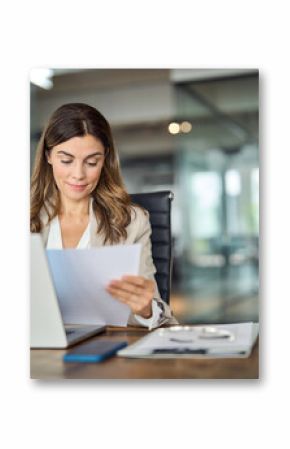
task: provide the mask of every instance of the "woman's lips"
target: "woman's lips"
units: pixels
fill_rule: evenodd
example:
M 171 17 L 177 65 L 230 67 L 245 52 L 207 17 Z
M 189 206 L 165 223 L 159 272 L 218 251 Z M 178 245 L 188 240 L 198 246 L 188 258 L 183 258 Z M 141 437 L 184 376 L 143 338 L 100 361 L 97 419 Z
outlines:
M 80 191 L 84 190 L 87 186 L 88 185 L 78 185 L 67 183 L 68 186 L 72 189 L 78 191 Z

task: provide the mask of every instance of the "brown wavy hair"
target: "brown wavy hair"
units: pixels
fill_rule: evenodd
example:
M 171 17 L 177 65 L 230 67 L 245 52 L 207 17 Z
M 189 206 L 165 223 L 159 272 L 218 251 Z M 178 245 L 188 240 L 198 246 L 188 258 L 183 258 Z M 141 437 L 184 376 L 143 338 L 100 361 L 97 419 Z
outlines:
M 105 159 L 100 178 L 95 190 L 91 194 L 93 201 L 93 210 L 99 222 L 97 232 L 104 233 L 104 242 L 117 243 L 122 239 L 127 237 L 126 227 L 131 221 L 132 201 L 125 189 L 120 170 L 118 158 L 114 145 L 110 125 L 101 113 L 93 107 L 82 103 L 70 103 L 59 107 L 52 115 L 40 138 L 37 148 L 31 182 L 31 207 L 30 226 L 31 232 L 41 232 L 44 225 L 40 217 L 40 213 L 43 209 L 48 217 L 48 224 L 60 211 L 60 196 L 54 179 L 51 165 L 47 161 L 47 154 L 53 147 L 74 137 L 80 137 L 89 134 L 100 140 L 105 148 Z

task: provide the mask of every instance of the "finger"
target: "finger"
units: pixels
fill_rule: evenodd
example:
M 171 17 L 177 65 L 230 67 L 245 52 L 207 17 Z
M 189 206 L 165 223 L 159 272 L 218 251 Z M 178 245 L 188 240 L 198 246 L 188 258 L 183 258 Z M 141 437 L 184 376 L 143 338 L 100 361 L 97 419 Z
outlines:
M 133 306 L 139 303 L 140 301 L 140 297 L 134 294 L 127 292 L 123 290 L 111 287 L 108 287 L 107 290 L 112 296 L 124 302 L 129 305 L 133 305 Z
M 136 285 L 137 286 L 145 286 L 148 281 L 148 280 L 141 276 L 128 275 L 124 275 L 123 277 L 122 275 L 122 280 L 127 281 Z
M 153 280 L 147 279 L 141 276 L 136 276 L 126 275 L 122 277 L 122 280 L 126 281 L 151 292 L 154 293 L 155 289 L 155 284 Z
M 126 291 L 127 292 L 135 294 L 141 294 L 144 292 L 144 288 L 143 288 L 140 286 L 136 286 L 136 285 L 129 282 L 123 281 L 111 281 L 109 285 L 109 287 L 111 287 Z
M 107 290 L 111 295 L 115 297 L 120 298 L 130 305 L 139 307 L 143 308 L 152 302 L 153 297 L 151 292 L 147 291 L 141 293 L 143 294 L 137 293 L 128 292 L 125 290 L 119 289 L 115 287 L 108 287 Z

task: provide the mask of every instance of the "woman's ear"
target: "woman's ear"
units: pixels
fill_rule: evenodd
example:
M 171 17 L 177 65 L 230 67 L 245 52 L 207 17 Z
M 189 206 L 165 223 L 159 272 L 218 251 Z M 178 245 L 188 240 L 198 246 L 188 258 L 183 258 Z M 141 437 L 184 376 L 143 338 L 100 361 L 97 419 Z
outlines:
M 51 160 L 50 151 L 48 150 L 45 151 L 45 156 L 48 163 L 51 164 Z

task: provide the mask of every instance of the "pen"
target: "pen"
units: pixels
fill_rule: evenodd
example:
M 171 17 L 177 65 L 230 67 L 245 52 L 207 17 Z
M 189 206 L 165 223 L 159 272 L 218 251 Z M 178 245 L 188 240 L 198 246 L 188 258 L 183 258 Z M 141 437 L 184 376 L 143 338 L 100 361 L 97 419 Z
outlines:
M 246 351 L 238 351 L 226 352 L 228 351 L 221 352 L 215 351 L 211 349 L 201 348 L 196 349 L 186 348 L 157 348 L 153 350 L 152 354 L 194 354 L 207 355 L 226 356 L 245 355 Z
M 200 348 L 200 349 L 180 348 L 157 348 L 153 350 L 153 354 L 205 354 L 207 353 L 207 349 Z

